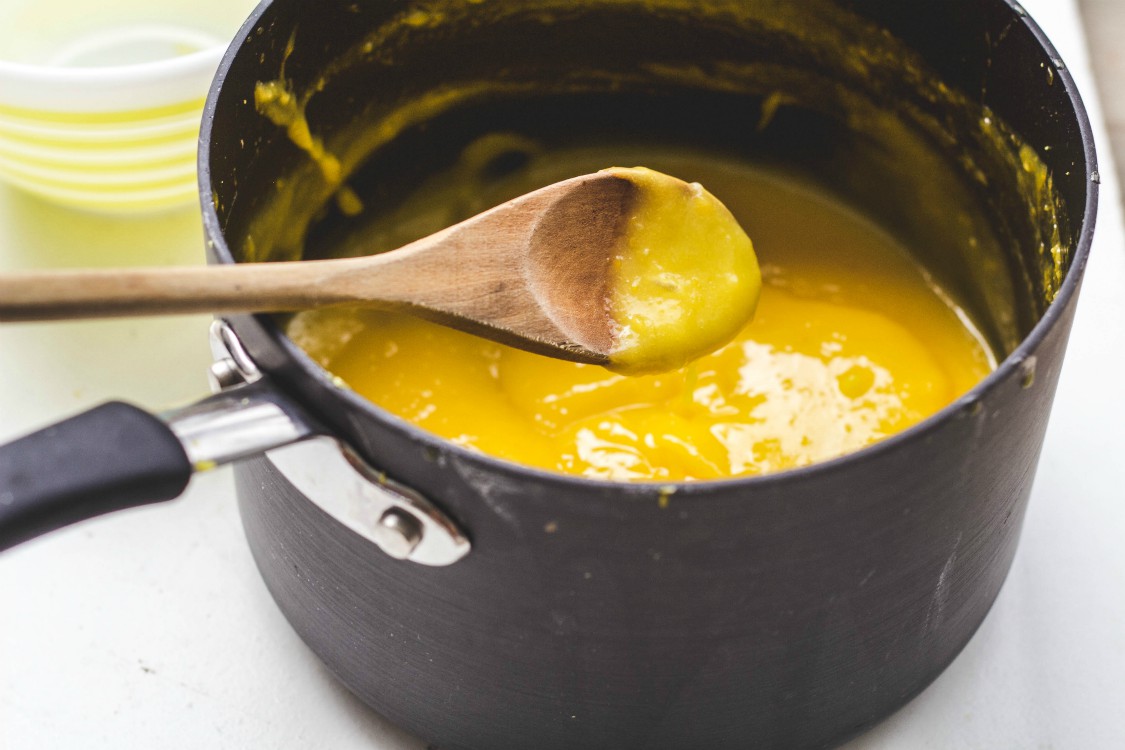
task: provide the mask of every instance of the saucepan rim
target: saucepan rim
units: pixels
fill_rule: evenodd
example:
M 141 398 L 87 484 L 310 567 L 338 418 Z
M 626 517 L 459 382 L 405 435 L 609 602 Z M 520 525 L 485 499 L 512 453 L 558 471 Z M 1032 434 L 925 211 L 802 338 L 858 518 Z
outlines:
M 678 496 L 740 489 L 746 493 L 829 474 L 872 459 L 916 441 L 925 441 L 939 426 L 971 406 L 1013 376 L 1036 351 L 1077 294 L 1092 244 L 1098 207 L 1099 191 L 1097 155 L 1089 116 L 1069 68 L 1059 64 L 1055 79 L 1063 86 L 1076 119 L 1083 150 L 1086 199 L 1072 262 L 1054 300 L 1013 352 L 1003 359 L 996 369 L 958 399 L 916 425 L 862 449 L 803 467 L 763 475 L 712 480 L 620 482 L 567 475 L 529 466 L 469 450 L 411 424 L 351 390 L 333 385 L 333 376 L 294 343 L 268 314 L 251 316 L 262 333 L 302 370 L 303 374 L 320 382 L 351 409 L 361 411 L 388 425 L 409 442 L 440 451 L 460 461 L 470 461 L 506 475 L 545 484 L 598 492 L 612 491 L 626 498 L 650 497 L 653 492 L 674 488 Z M 223 57 L 205 104 L 198 157 L 199 187 L 204 226 L 212 252 L 219 263 L 235 263 L 215 205 L 210 161 L 214 117 L 227 75 L 246 41 L 275 0 L 263 0 L 246 20 Z M 1016 0 L 994 0 L 1007 6 L 1019 22 L 1023 23 L 1052 60 L 1062 60 L 1046 34 Z

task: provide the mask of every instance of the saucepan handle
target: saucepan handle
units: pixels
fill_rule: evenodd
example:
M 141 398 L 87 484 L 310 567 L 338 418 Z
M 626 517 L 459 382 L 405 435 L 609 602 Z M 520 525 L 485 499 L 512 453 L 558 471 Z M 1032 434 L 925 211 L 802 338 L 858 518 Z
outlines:
M 224 391 L 189 406 L 157 416 L 125 403 L 113 401 L 0 447 L 0 551 L 63 526 L 117 510 L 176 498 L 185 490 L 194 471 L 210 469 L 308 439 L 319 431 L 298 407 L 263 380 Z
M 116 510 L 173 499 L 185 490 L 193 473 L 261 456 L 300 492 L 330 516 L 394 558 L 429 566 L 451 565 L 469 553 L 471 542 L 452 519 L 417 492 L 394 482 L 337 439 L 259 371 L 225 321 L 216 321 L 211 332 L 217 361 L 210 371 L 217 394 L 191 405 L 156 416 L 121 402 L 109 403 L 0 447 L 0 551 L 73 523 Z
M 0 447 L 0 550 L 76 522 L 121 509 L 173 499 L 185 490 L 194 469 L 180 440 L 165 422 L 141 409 L 122 402 L 110 402 Z

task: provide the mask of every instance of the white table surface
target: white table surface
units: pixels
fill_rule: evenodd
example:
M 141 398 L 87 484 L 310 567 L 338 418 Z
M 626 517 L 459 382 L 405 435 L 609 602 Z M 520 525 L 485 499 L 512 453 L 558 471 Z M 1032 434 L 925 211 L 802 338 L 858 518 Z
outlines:
M 42 538 L 0 555 L 0 748 L 223 748 L 421 750 L 425 745 L 373 714 L 341 688 L 289 628 L 259 578 L 241 532 L 228 470 L 195 478 L 185 498 L 175 503 L 120 513 Z M 1125 456 L 1125 241 L 1119 197 L 1073 0 L 1024 0 L 1055 42 L 1087 97 L 1100 136 L 1103 188 L 1097 239 L 1018 555 L 998 602 L 966 650 L 928 690 L 873 731 L 848 745 L 849 750 L 981 748 L 1125 749 Z M 102 401 L 121 397 L 156 409 L 191 401 L 205 392 L 207 318 L 0 326 L 0 440 Z M 0 269 L 202 261 L 202 239 L 195 210 L 153 219 L 116 221 L 67 212 L 0 186 Z

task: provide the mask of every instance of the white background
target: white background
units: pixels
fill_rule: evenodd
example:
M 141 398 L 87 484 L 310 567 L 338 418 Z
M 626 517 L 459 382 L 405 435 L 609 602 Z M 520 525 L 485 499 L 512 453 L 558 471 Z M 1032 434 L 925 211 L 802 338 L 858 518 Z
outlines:
M 376 717 L 339 686 L 289 628 L 263 587 L 242 537 L 228 471 L 198 477 L 183 500 L 100 519 L 0 554 L 0 748 L 306 748 L 420 750 L 424 745 Z M 952 748 L 1125 749 L 1125 440 L 1125 243 L 1119 197 L 1073 0 L 1025 0 L 1026 7 L 1052 37 L 1087 97 L 1101 144 L 1102 205 L 1097 239 L 1029 513 L 1014 568 L 992 612 L 962 655 L 926 692 L 876 729 L 848 746 L 849 750 Z M 205 393 L 207 318 L 0 327 L 0 440 L 104 400 L 121 397 L 157 409 L 193 400 Z M 202 238 L 195 211 L 140 221 L 112 221 L 56 209 L 0 185 L 0 269 L 202 261 Z

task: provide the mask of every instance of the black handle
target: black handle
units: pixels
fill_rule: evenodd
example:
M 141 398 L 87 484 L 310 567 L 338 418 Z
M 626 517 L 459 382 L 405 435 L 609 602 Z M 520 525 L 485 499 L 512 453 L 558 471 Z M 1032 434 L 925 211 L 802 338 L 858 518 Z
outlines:
M 124 508 L 173 499 L 185 491 L 193 468 L 180 441 L 163 421 L 134 406 L 113 401 L 0 447 L 0 550 L 79 521 Z

